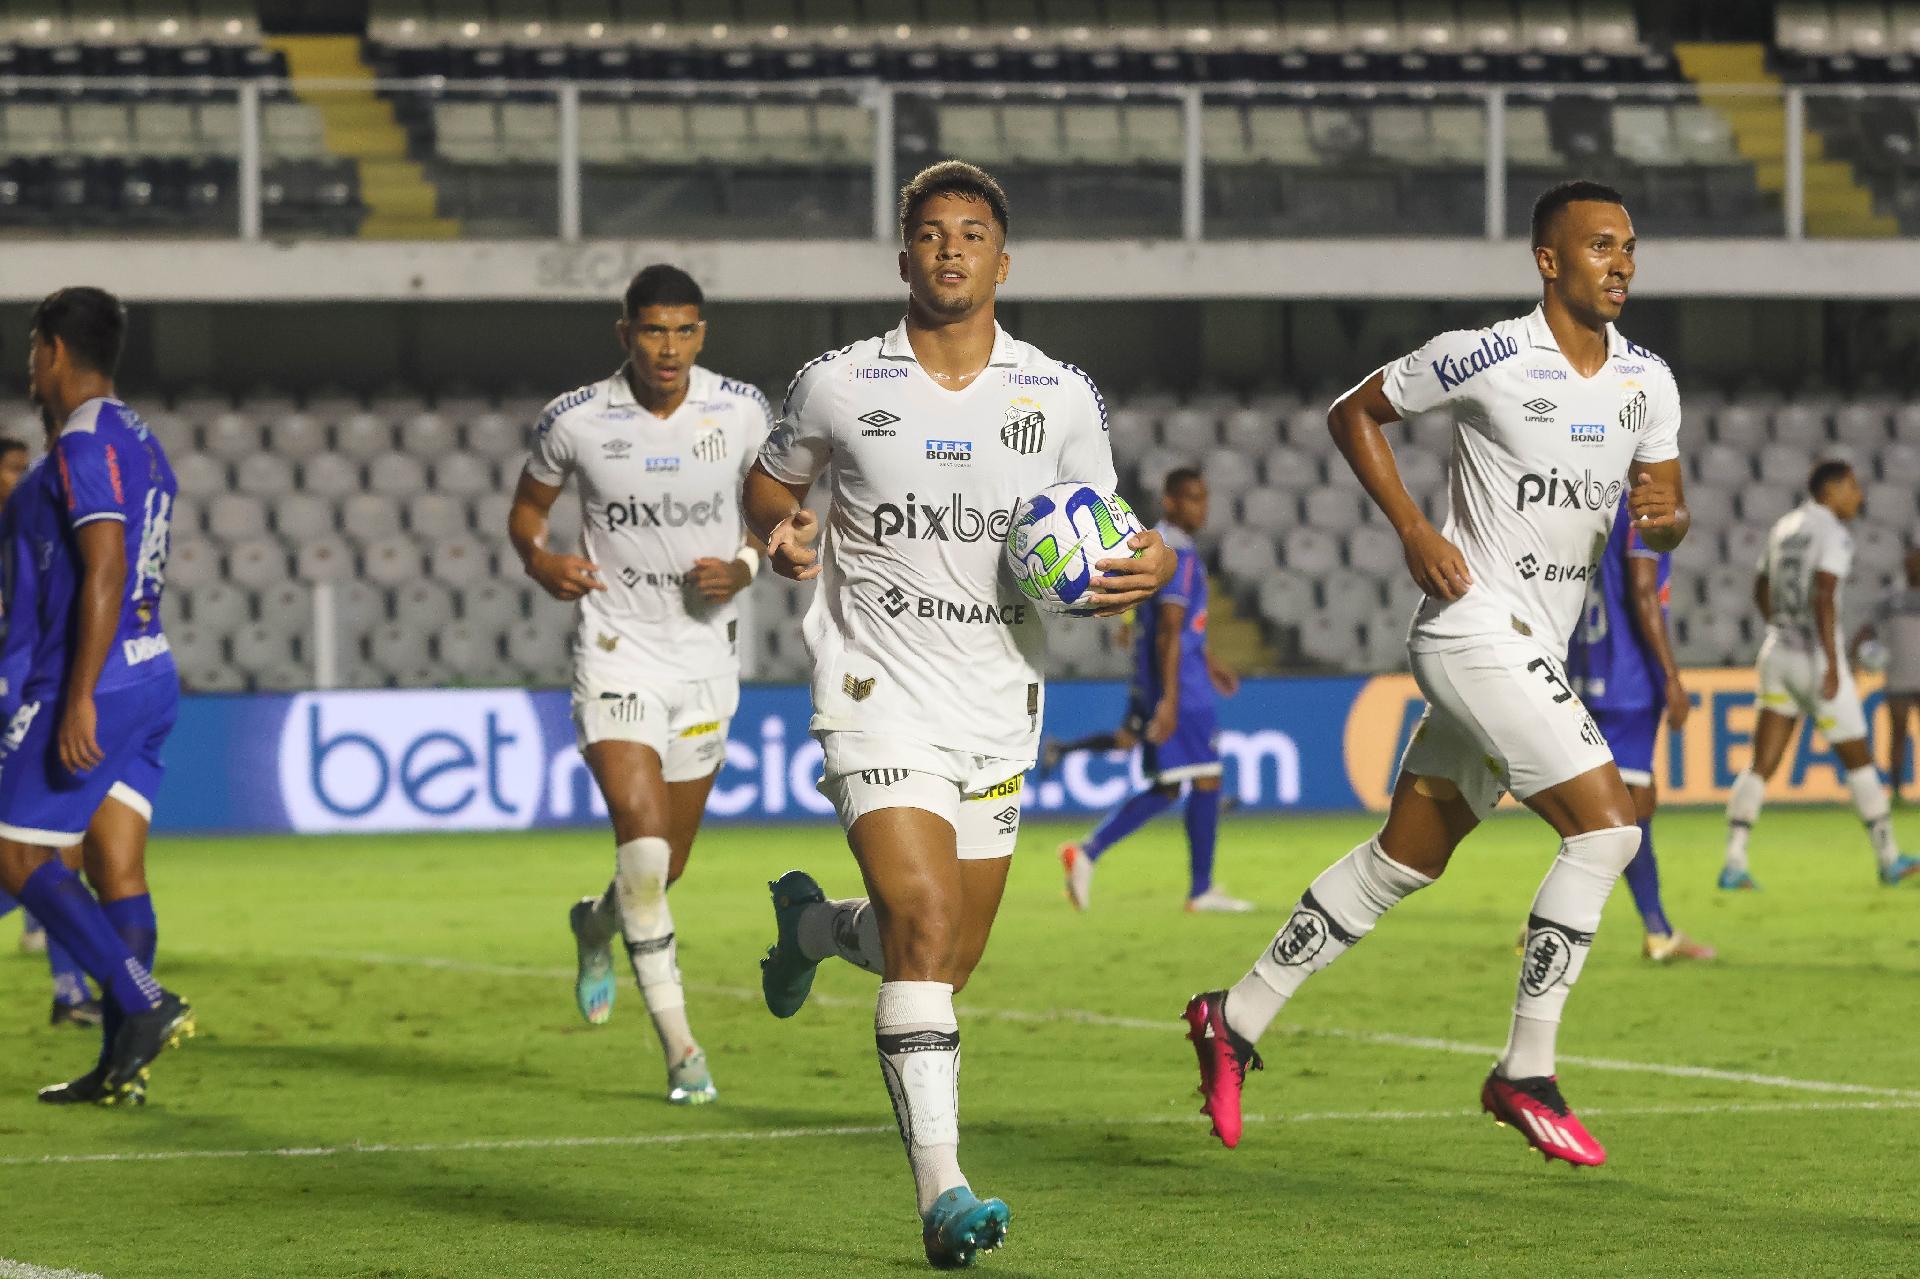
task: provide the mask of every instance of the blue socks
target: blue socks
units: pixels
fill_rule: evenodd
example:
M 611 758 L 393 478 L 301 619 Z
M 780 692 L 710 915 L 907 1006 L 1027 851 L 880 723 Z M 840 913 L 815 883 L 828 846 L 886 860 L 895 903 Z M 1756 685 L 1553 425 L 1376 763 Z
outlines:
M 56 857 L 38 867 L 21 887 L 20 900 L 46 927 L 50 943 L 58 939 L 99 986 L 105 996 L 126 1011 L 145 1012 L 157 1006 L 162 991 L 140 958 L 123 941 L 106 912 L 71 870 Z M 145 918 L 152 920 L 150 901 L 145 910 Z M 129 901 L 149 901 L 144 897 Z
M 53 997 L 56 1002 L 69 1006 L 76 1006 L 92 999 L 92 993 L 87 984 L 84 971 L 67 948 L 49 934 L 47 938 L 46 954 L 53 985 Z
M 1210 890 L 1220 808 L 1220 793 L 1219 789 L 1203 790 L 1196 787 L 1189 792 L 1184 815 L 1184 823 L 1189 849 L 1190 871 L 1190 898 L 1198 897 Z
M 1080 848 L 1090 860 L 1097 860 L 1104 851 L 1132 834 L 1147 822 L 1171 806 L 1178 793 L 1163 794 L 1158 788 L 1151 788 L 1135 795 L 1107 816 Z
M 157 951 L 157 922 L 150 894 L 140 895 L 102 904 L 102 909 L 125 945 L 150 973 L 153 968 Z M 101 1061 L 104 1065 L 124 1018 L 122 1010 L 111 1000 L 103 1005 Z
M 1659 936 L 1671 935 L 1672 928 L 1664 912 L 1650 821 L 1638 823 L 1642 838 L 1639 850 L 1625 869 L 1624 873 L 1647 934 Z

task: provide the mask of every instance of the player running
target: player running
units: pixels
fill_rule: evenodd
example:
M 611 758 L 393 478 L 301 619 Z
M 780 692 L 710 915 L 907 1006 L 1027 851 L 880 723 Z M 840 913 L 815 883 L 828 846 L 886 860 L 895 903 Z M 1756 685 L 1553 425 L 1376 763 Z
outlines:
M 1715 950 L 1673 929 L 1664 911 L 1652 834 L 1652 818 L 1658 803 L 1653 767 L 1655 741 L 1663 716 L 1672 732 L 1682 730 L 1692 706 L 1672 650 L 1667 622 L 1672 555 L 1651 549 L 1630 522 L 1627 504 L 1621 504 L 1590 586 L 1584 617 L 1575 632 L 1567 663 L 1572 682 L 1608 743 L 1635 808 L 1642 843 L 1624 873 L 1645 930 L 1643 954 L 1655 962 L 1715 959 Z
M 687 273 L 670 265 L 651 265 L 628 285 L 616 333 L 627 360 L 612 376 L 555 398 L 544 412 L 509 515 L 509 534 L 529 576 L 555 599 L 577 603 L 572 702 L 580 749 L 609 808 L 616 843 L 615 876 L 605 892 L 575 902 L 568 917 L 577 952 L 576 1002 L 590 1025 L 609 1020 L 615 992 L 609 943 L 620 932 L 666 1060 L 669 1103 L 702 1105 L 718 1096 L 705 1058 L 688 1025 L 668 891 L 685 869 L 739 700 L 736 595 L 752 581 L 761 556 L 743 537 L 738 504 L 740 482 L 770 428 L 767 401 L 758 390 L 695 364 L 705 339 L 702 290 Z M 570 478 L 576 480 L 585 518 L 582 555 L 547 547 L 549 513 Z
M 1004 1240 L 1009 1212 L 1001 1200 L 976 1198 L 957 1161 L 959 1036 L 954 1000 L 982 955 L 1003 892 L 1042 715 L 1042 631 L 1035 609 L 1013 588 L 1001 562 L 1012 511 L 1020 501 L 1052 483 L 1071 479 L 1111 491 L 1115 483 L 1103 402 L 1086 374 L 1008 336 L 994 321 L 995 288 L 1008 275 L 1006 198 L 996 181 L 974 166 L 951 160 L 923 170 L 901 192 L 899 273 L 910 289 L 906 319 L 892 331 L 821 356 L 795 375 L 777 428 L 746 481 L 746 516 L 781 575 L 820 583 L 804 625 L 813 664 L 811 730 L 824 749 L 823 793 L 834 802 L 869 895 L 829 903 L 810 875 L 793 870 L 772 886 L 778 939 L 763 962 L 763 991 L 775 1016 L 791 1017 L 807 999 L 817 962 L 835 953 L 882 978 L 875 1011 L 875 1043 L 915 1180 L 927 1259 L 937 1267 L 965 1266 Z M 1138 558 L 1100 561 L 1103 614 L 1116 614 L 1147 598 L 1173 574 L 1174 556 L 1156 532 L 1130 538 Z M 825 524 L 800 504 L 824 472 L 832 493 Z
M 102 1057 L 89 1073 L 40 1093 L 49 1102 L 137 1102 L 144 1099 L 148 1064 L 165 1048 L 194 1033 L 192 1008 L 152 977 L 158 929 L 144 874 L 145 839 L 163 769 L 159 755 L 177 714 L 179 680 L 159 616 L 176 483 L 165 453 L 134 412 L 116 397 L 112 378 L 124 344 L 126 311 L 111 294 L 85 287 L 59 290 L 36 306 L 30 326 L 29 383 L 32 397 L 58 429 L 48 458 L 31 470 L 9 503 L 16 590 L 11 624 L 33 627 L 34 643 L 18 706 L 0 743 L 0 884 L 17 896 L 101 987 L 105 1014 Z M 58 854 L 84 839 L 97 902 Z
M 52 980 L 50 1024 L 96 1027 L 102 1023 L 102 1008 L 89 988 L 83 970 L 59 942 L 49 942 L 44 929 L 30 913 L 22 912 L 21 950 L 28 953 L 45 952 Z M 0 724 L 8 723 L 19 706 L 21 688 L 27 673 L 36 632 L 30 622 L 8 629 L 4 610 L 0 608 L 0 628 L 7 638 L 0 640 Z M 4 507 L 28 469 L 30 455 L 26 442 L 10 437 L 0 437 L 0 509 Z M 14 580 L 10 551 L 14 538 L 12 522 L 0 513 L 0 572 L 6 579 L 0 597 L 8 608 L 19 589 Z M 12 912 L 20 903 L 0 891 L 0 917 Z M 66 850 L 68 865 L 78 866 L 79 849 Z M 21 598 L 32 597 L 30 584 Z
M 1894 803 L 1902 802 L 1910 758 L 1910 721 L 1920 709 L 1920 546 L 1910 545 L 1904 557 L 1905 588 L 1890 594 L 1878 604 L 1854 638 L 1852 649 L 1857 655 L 1870 641 L 1881 644 L 1886 660 L 1885 700 L 1890 722 L 1889 776 Z
M 1129 734 L 1144 741 L 1142 765 L 1152 784 L 1117 807 L 1083 843 L 1062 845 L 1060 852 L 1069 900 L 1080 912 L 1089 909 L 1094 866 L 1102 854 L 1173 804 L 1185 783 L 1190 788 L 1184 811 L 1190 874 L 1187 912 L 1251 912 L 1253 904 L 1227 895 L 1213 885 L 1212 872 L 1220 809 L 1221 764 L 1215 695 L 1230 696 L 1238 689 L 1238 676 L 1207 649 L 1208 578 L 1192 538 L 1207 520 L 1209 498 L 1206 483 L 1197 470 L 1178 467 L 1165 478 L 1162 499 L 1163 518 L 1157 529 L 1178 558 L 1173 580 L 1141 614 L 1127 726 Z
M 1758 705 L 1751 766 L 1735 779 L 1727 807 L 1728 831 L 1725 862 L 1717 884 L 1725 890 L 1751 890 L 1758 887 L 1750 872 L 1748 840 L 1763 803 L 1766 785 L 1777 769 L 1801 717 L 1809 714 L 1843 767 L 1855 812 L 1866 827 L 1882 884 L 1893 885 L 1920 871 L 1920 859 L 1902 855 L 1893 834 L 1889 794 L 1872 762 L 1865 718 L 1850 668 L 1842 656 L 1840 591 L 1852 565 L 1852 538 L 1846 527 L 1858 514 L 1865 499 L 1852 467 L 1841 460 L 1820 461 L 1810 473 L 1807 499 L 1773 525 L 1755 582 L 1754 601 L 1768 628 L 1757 658 Z
M 1553 1065 L 1561 1009 L 1586 960 L 1608 893 L 1642 844 L 1633 804 L 1605 741 L 1565 677 L 1564 655 L 1617 503 L 1626 501 L 1634 526 L 1651 550 L 1673 550 L 1689 529 L 1677 443 L 1680 414 L 1677 388 L 1665 363 L 1613 329 L 1635 272 L 1633 226 L 1617 192 L 1593 182 L 1569 182 L 1543 193 L 1532 211 L 1532 244 L 1544 299 L 1533 313 L 1477 331 L 1449 332 L 1367 378 L 1332 406 L 1329 430 L 1366 490 L 1402 538 L 1409 570 L 1425 595 L 1408 640 L 1412 670 L 1429 706 L 1405 753 L 1386 822 L 1380 831 L 1316 878 L 1267 950 L 1233 989 L 1196 994 L 1185 1011 L 1214 1133 L 1230 1148 L 1240 1140 L 1243 1073 L 1261 1064 L 1254 1045 L 1300 984 L 1364 938 L 1388 909 L 1440 876 L 1457 846 L 1509 790 L 1557 831 L 1561 846 L 1532 903 L 1510 1037 L 1481 1091 L 1482 1106 L 1549 1158 L 1598 1165 L 1606 1156 L 1562 1098 Z M 1444 408 L 1454 422 L 1449 511 L 1443 531 L 1428 523 L 1400 479 L 1382 424 Z

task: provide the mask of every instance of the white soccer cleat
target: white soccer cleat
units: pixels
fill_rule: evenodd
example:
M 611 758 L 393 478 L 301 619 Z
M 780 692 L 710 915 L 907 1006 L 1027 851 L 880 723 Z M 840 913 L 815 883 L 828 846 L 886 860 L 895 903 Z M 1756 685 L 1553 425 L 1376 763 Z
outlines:
M 1089 910 L 1094 863 L 1081 849 L 1079 845 L 1070 843 L 1061 847 L 1059 854 L 1065 876 L 1066 895 L 1076 910 L 1083 912 Z
M 1253 903 L 1233 897 L 1215 888 L 1211 888 L 1206 892 L 1187 900 L 1185 910 L 1190 913 L 1252 913 L 1256 908 Z

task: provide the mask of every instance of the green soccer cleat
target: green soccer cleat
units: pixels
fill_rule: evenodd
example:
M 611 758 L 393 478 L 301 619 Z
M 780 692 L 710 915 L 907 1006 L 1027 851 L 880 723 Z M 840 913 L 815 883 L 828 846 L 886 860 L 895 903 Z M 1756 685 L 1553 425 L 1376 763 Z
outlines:
M 703 1050 L 695 1049 L 669 1070 L 669 1088 L 666 1098 L 669 1104 L 688 1106 L 709 1104 L 717 1100 L 717 1089 L 712 1080 Z
M 957 1269 L 972 1266 L 979 1254 L 993 1251 L 1003 1245 L 1008 1232 L 1010 1213 L 1006 1204 L 998 1199 L 979 1200 L 968 1187 L 951 1188 L 940 1195 L 923 1219 L 923 1242 L 928 1262 L 937 1269 Z
M 587 897 L 575 903 L 569 910 L 569 925 L 577 945 L 576 1003 L 582 1017 L 589 1025 L 603 1025 L 609 1021 L 617 987 L 610 948 L 610 938 L 603 938 L 597 942 L 590 942 L 586 931 L 599 898 Z
M 1889 886 L 1897 885 L 1910 877 L 1920 876 L 1920 858 L 1909 855 L 1902 854 L 1889 864 L 1879 869 L 1879 877 L 1882 884 Z
M 769 1011 L 778 1018 L 790 1018 L 798 1012 L 808 997 L 818 961 L 806 959 L 799 946 L 797 932 L 799 917 L 806 906 L 825 902 L 824 894 L 815 880 L 804 871 L 791 870 L 769 885 L 776 924 L 776 941 L 761 962 L 763 996 Z

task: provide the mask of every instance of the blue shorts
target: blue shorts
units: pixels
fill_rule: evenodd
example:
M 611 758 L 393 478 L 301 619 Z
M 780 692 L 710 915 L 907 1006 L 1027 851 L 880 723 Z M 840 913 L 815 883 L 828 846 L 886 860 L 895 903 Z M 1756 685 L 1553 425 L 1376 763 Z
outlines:
M 60 703 L 52 698 L 22 704 L 9 722 L 0 745 L 0 837 L 44 847 L 66 847 L 80 841 L 101 803 L 110 796 L 151 820 L 152 804 L 165 769 L 159 754 L 176 720 L 179 697 L 178 680 L 168 676 L 96 694 L 96 739 L 105 757 L 100 765 L 83 773 L 70 773 L 60 761 L 58 746 Z
M 1665 710 L 1657 706 L 1626 708 L 1589 707 L 1589 712 L 1611 750 L 1623 781 L 1629 786 L 1646 787 L 1653 785 L 1653 759 L 1656 737 Z
M 1142 754 L 1142 770 L 1149 781 L 1159 785 L 1171 785 L 1201 777 L 1218 777 L 1224 769 L 1218 747 L 1217 710 L 1211 699 L 1189 703 L 1184 700 L 1173 732 L 1166 742 L 1157 746 L 1146 741 L 1145 730 L 1153 709 L 1136 701 L 1129 709 L 1128 726 L 1140 739 Z

